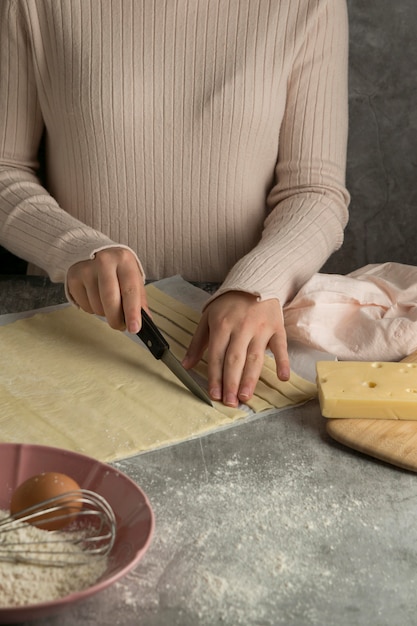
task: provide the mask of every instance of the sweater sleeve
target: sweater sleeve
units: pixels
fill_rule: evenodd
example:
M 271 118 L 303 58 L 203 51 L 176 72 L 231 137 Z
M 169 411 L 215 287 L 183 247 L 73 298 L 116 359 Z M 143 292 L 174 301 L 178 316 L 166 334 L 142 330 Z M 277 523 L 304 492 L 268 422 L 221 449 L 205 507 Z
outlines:
M 252 293 L 261 299 L 278 298 L 283 305 L 290 300 L 307 280 L 320 269 L 331 254 L 341 246 L 348 217 L 347 211 L 349 195 L 345 187 L 345 177 L 348 119 L 347 71 L 348 67 L 348 27 L 347 12 L 344 0 L 326 0 L 320 3 L 310 2 L 310 14 L 299 17 L 298 31 L 304 33 L 295 54 L 288 79 L 285 115 L 280 130 L 279 150 L 274 182 L 267 199 L 268 214 L 261 239 L 257 246 L 234 266 L 213 298 L 231 290 L 239 290 Z
M 101 249 L 109 247 L 125 247 L 112 241 L 101 233 L 85 225 L 64 211 L 41 184 L 37 174 L 39 169 L 38 152 L 42 135 L 45 130 L 29 42 L 24 22 L 20 16 L 18 3 L 13 0 L 2 0 L 0 4 L 0 219 L 0 244 L 15 254 L 46 271 L 54 282 L 65 282 L 66 273 L 70 266 L 77 262 L 91 258 Z

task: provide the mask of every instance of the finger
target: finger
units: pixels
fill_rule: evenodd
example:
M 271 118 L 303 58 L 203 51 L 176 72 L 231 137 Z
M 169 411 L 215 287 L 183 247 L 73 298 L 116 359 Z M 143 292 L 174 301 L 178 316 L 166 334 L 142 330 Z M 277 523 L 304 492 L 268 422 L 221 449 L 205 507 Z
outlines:
M 219 401 L 225 400 L 223 386 L 223 373 L 225 356 L 230 342 L 230 335 L 227 333 L 220 333 L 220 332 L 215 335 L 210 333 L 207 352 L 208 362 L 208 387 L 209 393 L 212 399 Z M 229 399 L 231 406 L 236 406 L 237 399 L 236 392 L 233 398 L 230 394 Z
M 201 359 L 208 344 L 209 335 L 209 331 L 205 316 L 203 315 L 192 338 L 184 358 L 182 361 L 182 365 L 187 369 L 194 367 Z
M 208 367 L 209 391 L 213 398 L 220 400 L 227 406 L 235 407 L 239 404 L 238 393 L 241 378 L 245 363 L 247 348 L 250 336 L 242 333 L 230 334 L 228 332 L 215 336 L 209 344 L 208 353 L 209 360 Z
M 67 287 L 69 294 L 72 299 L 80 308 L 89 313 L 93 313 L 93 310 L 89 300 L 82 276 L 83 269 L 85 264 L 84 262 L 79 262 L 70 267 L 67 274 Z
M 100 316 L 107 316 L 100 292 L 100 288 L 96 280 L 94 282 L 86 284 L 86 293 L 93 313 Z
M 89 313 L 94 313 L 98 315 L 104 315 L 104 311 L 99 291 L 97 274 L 94 262 L 90 260 L 75 264 L 69 269 L 67 279 L 68 289 L 72 298 L 82 309 Z
M 138 333 L 141 327 L 141 307 L 147 308 L 147 304 L 142 277 L 136 264 L 125 266 L 118 269 L 119 288 L 121 296 L 121 305 L 122 313 L 127 329 L 130 333 Z
M 268 346 L 274 355 L 276 366 L 277 375 L 280 380 L 285 381 L 289 380 L 290 376 L 290 364 L 288 354 L 287 340 L 285 331 L 283 328 L 282 331 L 275 333 L 269 342 Z
M 109 325 L 116 330 L 123 330 L 126 328 L 122 309 L 120 288 L 116 268 L 108 265 L 105 272 L 98 272 L 98 287 L 96 292 L 92 286 L 91 293 L 88 291 L 90 299 L 92 299 L 97 313 L 101 305 L 103 314 L 106 318 Z
M 71 286 L 68 283 L 68 290 L 71 297 L 76 304 L 83 310 L 88 313 L 95 313 L 91 305 L 88 297 L 87 292 L 83 284 L 80 284 L 73 282 Z
M 238 397 L 241 402 L 247 402 L 253 395 L 263 367 L 266 345 L 266 341 L 256 336 L 249 344 L 238 390 Z
M 223 387 L 222 400 L 225 405 L 235 407 L 239 404 L 238 394 L 247 356 L 247 346 L 243 336 L 239 335 L 238 340 L 234 339 L 230 341 L 224 356 L 223 369 Z

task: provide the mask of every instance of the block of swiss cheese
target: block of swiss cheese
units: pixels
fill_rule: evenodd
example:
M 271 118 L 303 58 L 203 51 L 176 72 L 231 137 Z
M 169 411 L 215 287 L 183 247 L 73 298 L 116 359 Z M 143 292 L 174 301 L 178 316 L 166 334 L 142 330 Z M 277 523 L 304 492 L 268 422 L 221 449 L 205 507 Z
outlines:
M 329 361 L 320 361 L 316 363 L 318 394 L 321 411 L 323 416 L 329 418 L 356 418 L 417 420 L 417 363 L 391 362 Z

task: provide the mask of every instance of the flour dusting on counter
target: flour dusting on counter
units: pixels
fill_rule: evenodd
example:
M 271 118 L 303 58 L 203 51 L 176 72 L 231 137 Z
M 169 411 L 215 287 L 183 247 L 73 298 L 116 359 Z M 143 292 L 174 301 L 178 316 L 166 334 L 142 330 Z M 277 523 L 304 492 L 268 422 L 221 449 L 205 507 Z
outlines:
M 158 501 L 153 501 L 156 518 L 156 535 L 152 546 L 139 568 L 117 584 L 127 604 L 133 605 L 142 618 L 161 610 L 178 612 L 184 607 L 188 619 L 195 619 L 194 624 L 268 624 L 274 605 L 280 604 L 283 616 L 307 620 L 309 624 L 319 623 L 315 609 L 317 603 L 326 602 L 327 594 L 337 592 L 342 581 L 337 580 L 337 552 L 349 539 L 352 518 L 363 527 L 363 551 L 374 549 L 371 538 L 381 532 L 368 511 L 368 502 L 347 493 L 342 500 L 330 482 L 326 488 L 318 488 L 308 462 L 293 468 L 289 465 L 286 474 L 277 475 L 272 465 L 270 474 L 255 475 L 253 460 L 231 457 L 206 481 L 197 479 L 191 473 L 174 482 L 168 478 Z M 306 490 L 298 490 L 300 478 L 312 485 L 306 497 Z M 191 527 L 204 529 L 190 537 L 185 529 Z M 280 617 L 276 614 L 273 624 L 281 624 Z M 311 597 L 311 605 L 306 614 L 305 607 Z

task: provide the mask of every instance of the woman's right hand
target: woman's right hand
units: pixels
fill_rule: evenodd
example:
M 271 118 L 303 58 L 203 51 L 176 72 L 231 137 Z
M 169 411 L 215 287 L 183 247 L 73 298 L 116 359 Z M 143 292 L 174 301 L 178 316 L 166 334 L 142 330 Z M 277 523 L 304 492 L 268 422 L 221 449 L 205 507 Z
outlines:
M 141 327 L 141 307 L 148 310 L 145 288 L 142 274 L 134 254 L 126 248 L 113 247 L 102 250 L 96 253 L 93 259 L 79 262 L 70 267 L 67 274 L 67 287 L 70 295 L 76 304 L 86 312 L 104 316 L 111 327 L 120 330 L 127 330 L 132 333 L 137 333 Z

